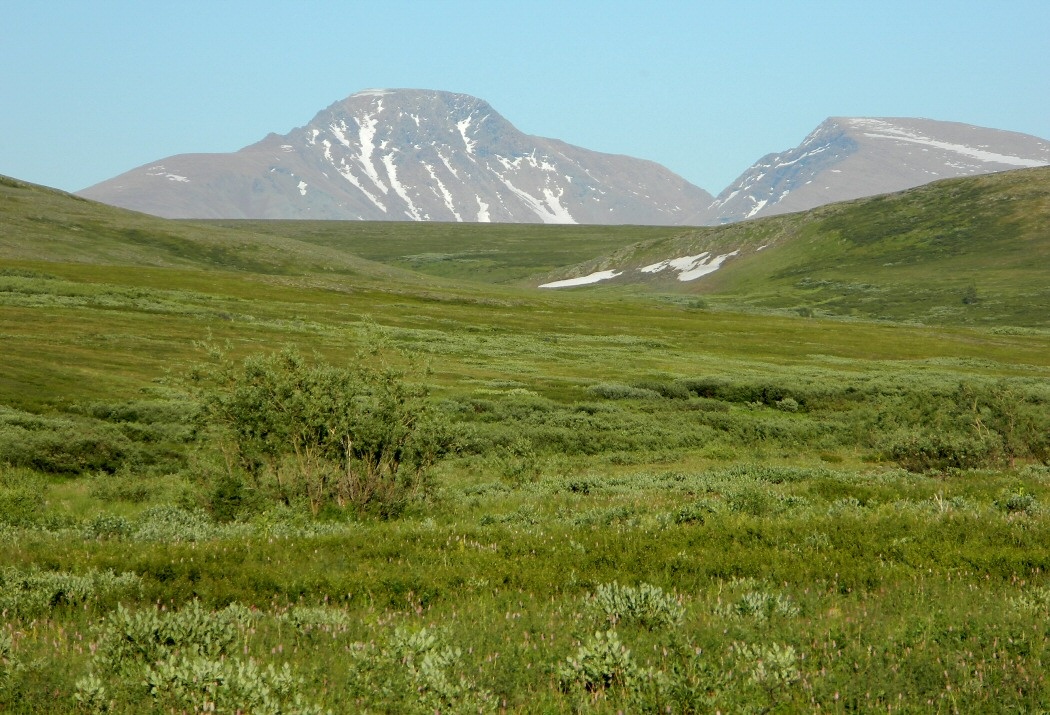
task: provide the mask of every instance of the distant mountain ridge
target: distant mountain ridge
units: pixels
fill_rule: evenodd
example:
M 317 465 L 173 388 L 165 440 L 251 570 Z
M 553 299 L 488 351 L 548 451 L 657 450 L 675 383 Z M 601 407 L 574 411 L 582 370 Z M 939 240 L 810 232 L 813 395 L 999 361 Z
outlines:
M 1050 142 L 1033 136 L 951 122 L 906 118 L 836 118 L 828 118 L 796 148 L 763 157 L 726 188 L 707 209 L 697 214 L 697 224 L 715 225 L 759 217 L 801 211 L 831 203 L 908 189 L 940 179 L 984 174 L 1013 169 L 1050 165 Z
M 709 203 L 714 197 L 654 162 L 590 151 L 555 140 L 524 135 L 484 101 L 467 95 L 425 90 L 365 90 L 326 108 L 307 124 L 284 135 L 271 134 L 259 142 L 231 154 L 188 154 L 165 158 L 78 192 L 87 198 L 168 218 L 244 218 L 469 221 L 678 225 L 696 205 Z
M 77 193 L 86 198 L 167 218 L 323 219 L 674 225 L 716 225 L 809 209 L 835 202 L 903 190 L 939 179 L 1050 165 L 1050 142 L 1031 135 L 928 119 L 832 117 L 823 122 L 795 148 L 762 157 L 716 197 L 651 161 L 593 151 L 522 133 L 484 101 L 469 95 L 427 90 L 363 90 L 319 112 L 309 123 L 283 135 L 274 134 L 233 153 L 177 155 L 153 162 Z

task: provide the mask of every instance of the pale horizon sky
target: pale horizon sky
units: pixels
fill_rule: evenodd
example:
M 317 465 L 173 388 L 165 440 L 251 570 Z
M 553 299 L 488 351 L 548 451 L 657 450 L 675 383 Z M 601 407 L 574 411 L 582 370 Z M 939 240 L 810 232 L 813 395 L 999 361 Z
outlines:
M 273 132 L 284 134 L 332 103 L 365 88 L 418 88 L 462 92 L 484 99 L 524 133 L 560 139 L 588 149 L 654 160 L 715 195 L 763 154 L 792 148 L 828 116 L 910 116 L 995 127 L 1050 139 L 1050 1 L 755 1 L 473 0 L 297 1 L 0 0 L 0 108 L 0 174 L 73 192 L 141 165 L 178 153 L 235 151 Z

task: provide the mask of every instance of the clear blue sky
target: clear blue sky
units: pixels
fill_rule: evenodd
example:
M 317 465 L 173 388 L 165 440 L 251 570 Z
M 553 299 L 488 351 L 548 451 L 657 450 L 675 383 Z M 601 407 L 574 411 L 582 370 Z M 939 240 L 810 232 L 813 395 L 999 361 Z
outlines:
M 767 1 L 471 0 L 286 0 L 0 0 L 0 174 L 73 191 L 175 153 L 234 151 L 272 132 L 284 133 L 309 121 L 317 111 L 359 90 L 376 87 L 411 87 L 465 92 L 486 100 L 525 133 L 558 138 L 590 149 L 651 159 L 715 194 L 763 154 L 792 147 L 827 116 L 919 116 L 1013 130 L 1050 138 L 1050 0 Z

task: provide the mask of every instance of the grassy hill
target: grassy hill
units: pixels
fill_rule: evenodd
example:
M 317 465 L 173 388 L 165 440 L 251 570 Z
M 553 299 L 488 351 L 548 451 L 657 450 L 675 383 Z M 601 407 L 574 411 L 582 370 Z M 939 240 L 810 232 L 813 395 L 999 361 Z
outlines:
M 492 283 L 526 283 L 527 278 L 591 258 L 641 241 L 672 238 L 688 234 L 689 230 L 675 227 L 488 224 L 420 222 L 244 221 L 215 221 L 208 224 L 261 234 L 295 239 L 306 243 L 335 249 L 365 258 L 430 275 Z
M 1050 409 L 1050 334 L 1022 300 L 1042 295 L 1039 172 L 1018 173 L 710 231 L 634 228 L 171 222 L 113 209 L 12 180 L 0 180 L 0 709 L 14 713 L 222 711 L 341 712 L 790 712 L 820 710 L 1038 710 L 1050 704 L 1050 688 L 1039 675 L 1050 645 Z M 592 255 L 658 256 L 716 240 L 767 247 L 713 275 L 703 300 L 656 285 L 541 292 L 522 278 Z M 356 389 L 341 405 L 359 442 L 378 442 L 384 424 L 412 437 L 392 459 L 420 459 L 371 502 L 335 489 L 366 461 L 332 456 L 332 419 L 321 408 Z M 946 313 L 934 325 L 923 300 L 873 307 L 844 288 L 805 281 L 858 281 L 877 265 L 898 284 L 948 299 L 966 286 L 945 268 L 969 261 L 986 269 L 973 306 L 1003 301 L 976 327 Z M 937 237 L 936 206 L 964 213 L 983 201 L 997 208 L 978 233 L 994 236 L 995 250 Z M 922 245 L 927 264 L 943 253 L 942 275 L 896 264 L 911 245 Z M 858 315 L 899 313 L 903 321 L 841 320 L 856 306 Z M 299 369 L 279 354 L 290 346 L 302 356 Z M 913 202 L 911 224 L 902 219 L 900 200 Z
M 610 268 L 627 271 L 618 283 L 635 282 L 646 290 L 700 293 L 714 301 L 774 309 L 796 309 L 805 313 L 933 323 L 1046 327 L 1050 324 L 1050 226 L 1050 169 L 1040 168 L 935 183 L 901 193 L 827 206 L 813 211 L 696 231 L 688 236 L 657 239 L 589 261 L 568 272 L 579 275 Z M 631 270 L 660 260 L 710 251 L 721 255 L 736 250 L 741 254 L 716 272 L 691 283 L 678 283 L 665 273 L 648 277 Z

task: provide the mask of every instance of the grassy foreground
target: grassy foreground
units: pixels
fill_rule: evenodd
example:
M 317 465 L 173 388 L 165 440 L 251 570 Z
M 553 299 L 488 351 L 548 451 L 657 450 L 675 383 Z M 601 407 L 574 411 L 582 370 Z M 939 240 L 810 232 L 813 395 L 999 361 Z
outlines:
M 1050 707 L 1045 676 L 1050 617 L 1050 334 L 1029 327 L 932 327 L 709 310 L 604 291 L 555 294 L 416 275 L 313 244 L 278 230 L 249 264 L 236 252 L 196 252 L 243 229 L 137 219 L 143 238 L 129 254 L 119 254 L 124 217 L 85 203 L 77 219 L 62 198 L 45 194 L 69 231 L 28 251 L 33 221 L 7 222 L 0 265 L 0 612 L 0 710 L 7 712 L 585 712 L 1038 711 Z M 287 463 L 250 473 L 238 467 L 199 409 L 201 392 L 188 377 L 215 357 L 199 343 L 222 348 L 233 363 L 295 345 L 311 364 L 354 365 L 378 350 L 410 383 L 428 387 L 427 404 L 444 429 L 441 456 L 391 507 L 378 509 L 321 501 L 276 479 L 293 475 Z M 520 265 L 494 272 L 504 281 L 522 274 Z M 159 249 L 148 249 L 157 234 L 170 235 Z

